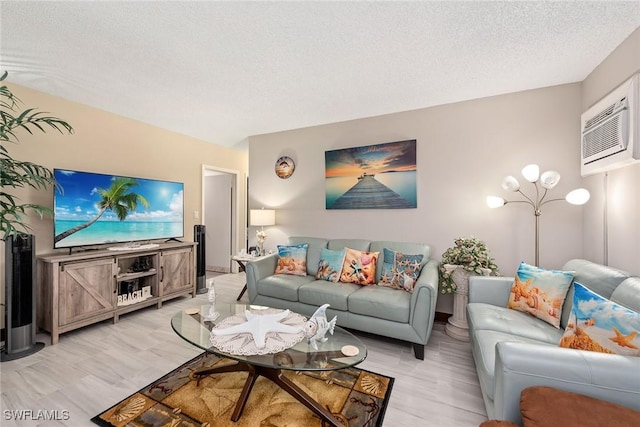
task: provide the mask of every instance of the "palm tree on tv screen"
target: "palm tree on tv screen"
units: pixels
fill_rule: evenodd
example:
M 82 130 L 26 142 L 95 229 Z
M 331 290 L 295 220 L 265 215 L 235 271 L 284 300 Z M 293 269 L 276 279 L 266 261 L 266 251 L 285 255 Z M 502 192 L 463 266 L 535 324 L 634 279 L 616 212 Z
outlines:
M 146 208 L 150 207 L 148 201 L 142 196 L 133 192 L 130 192 L 131 188 L 137 186 L 138 182 L 132 178 L 116 177 L 108 189 L 97 188 L 97 190 L 102 199 L 98 202 L 99 211 L 97 215 L 89 221 L 65 231 L 55 236 L 54 242 L 58 242 L 63 239 L 79 231 L 88 227 L 94 223 L 108 210 L 113 211 L 121 222 L 125 220 L 128 214 L 136 209 L 139 202 Z

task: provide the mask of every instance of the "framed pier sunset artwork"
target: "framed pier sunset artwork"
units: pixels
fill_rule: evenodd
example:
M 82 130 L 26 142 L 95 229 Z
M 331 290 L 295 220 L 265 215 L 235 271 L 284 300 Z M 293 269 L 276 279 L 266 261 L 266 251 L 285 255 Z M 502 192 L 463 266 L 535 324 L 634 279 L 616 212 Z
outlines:
M 416 172 L 416 140 L 402 141 L 327 151 L 325 153 L 325 189 L 326 209 L 400 209 L 417 207 Z

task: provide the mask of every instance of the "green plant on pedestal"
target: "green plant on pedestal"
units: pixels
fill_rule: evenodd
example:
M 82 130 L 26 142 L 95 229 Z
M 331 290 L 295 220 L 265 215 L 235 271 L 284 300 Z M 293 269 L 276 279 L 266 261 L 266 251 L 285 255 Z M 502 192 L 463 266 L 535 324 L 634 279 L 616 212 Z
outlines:
M 455 269 L 444 267 L 447 265 L 453 265 L 458 266 L 471 273 L 482 275 L 499 276 L 499 270 L 494 259 L 490 257 L 489 251 L 484 242 L 474 237 L 456 238 L 454 241 L 454 246 L 449 248 L 443 253 L 441 263 L 439 267 L 439 280 L 441 293 L 445 294 L 455 292 L 457 287 L 453 279 L 453 274 Z
M 29 231 L 31 227 L 24 221 L 29 212 L 34 212 L 42 218 L 45 213 L 52 214 L 52 209 L 44 206 L 28 203 L 22 203 L 18 197 L 9 193 L 10 189 L 29 187 L 37 189 L 45 189 L 52 185 L 57 186 L 52 171 L 45 167 L 31 162 L 14 159 L 9 153 L 8 143 L 19 143 L 16 131 L 25 131 L 32 135 L 35 130 L 45 133 L 47 129 L 54 129 L 58 132 L 72 134 L 74 129 L 64 120 L 51 116 L 34 108 L 29 108 L 21 111 L 20 106 L 21 102 L 11 91 L 4 83 L 0 88 L 0 185 L 2 189 L 0 196 L 0 232 L 3 240 L 20 233 Z M 4 81 L 9 74 L 5 71 L 0 78 L 0 82 Z

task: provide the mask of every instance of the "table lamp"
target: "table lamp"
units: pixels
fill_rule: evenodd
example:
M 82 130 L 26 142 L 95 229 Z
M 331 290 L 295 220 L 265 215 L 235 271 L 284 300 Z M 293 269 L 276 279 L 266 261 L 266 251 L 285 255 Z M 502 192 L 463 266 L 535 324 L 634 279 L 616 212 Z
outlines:
M 263 209 L 250 209 L 250 226 L 258 226 L 262 228 L 256 231 L 258 251 L 258 256 L 264 255 L 264 242 L 267 236 L 264 230 L 264 226 L 275 225 L 275 210 L 267 209 L 261 208 Z

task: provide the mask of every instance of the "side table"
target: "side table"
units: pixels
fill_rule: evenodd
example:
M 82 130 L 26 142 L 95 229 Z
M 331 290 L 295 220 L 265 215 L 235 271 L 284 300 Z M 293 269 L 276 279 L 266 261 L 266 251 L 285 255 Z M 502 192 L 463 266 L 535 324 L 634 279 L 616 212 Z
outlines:
M 257 260 L 263 257 L 258 256 L 244 255 L 231 255 L 231 259 L 237 263 L 239 268 L 239 272 L 246 272 L 246 263 L 250 261 Z M 235 301 L 239 301 L 247 290 L 247 285 L 245 281 L 243 288 Z

